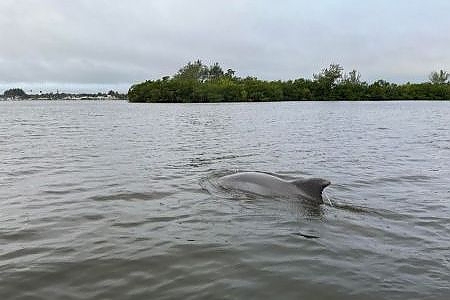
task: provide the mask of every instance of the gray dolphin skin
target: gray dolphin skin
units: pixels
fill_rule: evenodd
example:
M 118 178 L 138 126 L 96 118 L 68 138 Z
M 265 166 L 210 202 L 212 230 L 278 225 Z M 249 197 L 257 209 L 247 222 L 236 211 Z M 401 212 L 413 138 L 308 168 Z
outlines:
M 330 181 L 319 178 L 311 178 L 309 179 L 299 178 L 292 180 L 286 180 L 271 174 L 260 172 L 242 172 L 224 176 L 218 179 L 218 182 L 223 188 L 228 189 L 241 191 L 264 196 L 271 196 L 298 197 L 312 202 L 318 204 L 323 204 L 322 191 L 331 184 Z

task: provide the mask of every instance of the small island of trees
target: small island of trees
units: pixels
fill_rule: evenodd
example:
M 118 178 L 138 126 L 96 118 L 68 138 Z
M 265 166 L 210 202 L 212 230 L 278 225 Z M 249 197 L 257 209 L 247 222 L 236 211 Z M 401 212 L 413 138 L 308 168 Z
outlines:
M 450 92 L 449 73 L 442 71 L 430 73 L 429 82 L 423 83 L 409 83 L 398 85 L 381 79 L 370 84 L 361 80 L 361 74 L 355 70 L 345 73 L 343 67 L 337 64 L 333 64 L 313 75 L 313 79 L 299 79 L 284 81 L 266 81 L 251 77 L 242 78 L 235 76 L 236 72 L 229 68 L 226 72 L 218 63 L 208 66 L 197 60 L 182 67 L 173 77 L 167 76 L 157 80 L 150 80 L 134 85 L 129 89 L 128 98 L 130 102 L 232 102 L 247 101 L 251 102 L 272 101 L 332 100 L 450 100 Z
M 28 97 L 28 96 L 24 90 L 19 88 L 11 88 L 13 89 L 9 89 L 5 91 L 4 90 L 3 97 L 6 98 L 18 98 L 23 99 Z

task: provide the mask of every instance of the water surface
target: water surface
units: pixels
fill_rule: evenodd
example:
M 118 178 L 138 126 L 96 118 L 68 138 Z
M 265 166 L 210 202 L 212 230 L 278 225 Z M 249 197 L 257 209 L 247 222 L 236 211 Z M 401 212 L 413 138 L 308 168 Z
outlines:
M 124 102 L 0 102 L 0 299 L 363 299 L 449 299 L 450 274 L 450 104 L 445 102 L 318 102 L 215 104 L 131 104 Z M 308 207 L 293 199 L 272 199 L 223 194 L 213 187 L 217 177 L 237 170 L 274 172 L 287 177 L 310 176 L 328 178 L 333 184 L 325 190 L 334 206 Z

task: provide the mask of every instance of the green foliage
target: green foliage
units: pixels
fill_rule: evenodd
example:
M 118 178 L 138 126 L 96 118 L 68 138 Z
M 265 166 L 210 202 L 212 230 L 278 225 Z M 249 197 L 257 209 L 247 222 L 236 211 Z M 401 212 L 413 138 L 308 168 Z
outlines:
M 186 65 L 180 69 L 174 77 L 174 79 L 179 80 L 185 80 L 200 81 L 206 79 L 208 76 L 209 71 L 207 66 L 203 65 L 203 63 L 199 60 L 196 61 L 192 63 L 190 62 Z
M 312 75 L 317 83 L 321 84 L 325 84 L 325 85 L 330 87 L 331 88 L 337 84 L 340 79 L 342 79 L 343 75 L 343 67 L 337 64 L 331 64 L 328 68 L 324 68 L 320 73 Z
M 129 90 L 128 95 L 129 102 L 205 102 L 276 101 L 329 100 L 412 100 L 416 99 L 425 100 L 450 100 L 450 84 L 441 82 L 448 79 L 448 74 L 442 71 L 438 73 L 439 80 L 429 83 L 396 85 L 383 80 L 379 80 L 371 84 L 361 81 L 361 75 L 356 69 L 346 74 L 339 64 L 333 64 L 313 76 L 313 80 L 305 79 L 300 79 L 285 81 L 263 81 L 254 77 L 240 78 L 235 76 L 235 71 L 229 68 L 225 73 L 218 63 L 208 66 L 198 60 L 189 63 L 183 67 L 172 77 L 166 76 L 159 80 L 149 81 L 133 85 Z

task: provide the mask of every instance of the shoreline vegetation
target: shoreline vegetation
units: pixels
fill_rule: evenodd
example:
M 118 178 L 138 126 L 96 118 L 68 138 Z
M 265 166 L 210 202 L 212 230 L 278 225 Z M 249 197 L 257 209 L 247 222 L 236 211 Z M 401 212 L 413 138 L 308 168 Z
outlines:
M 260 80 L 255 77 L 242 78 L 235 76 L 235 71 L 231 69 L 224 71 L 218 63 L 208 66 L 197 60 L 184 66 L 173 76 L 166 76 L 157 80 L 150 80 L 133 85 L 128 91 L 128 102 L 143 103 L 157 102 L 162 103 L 217 102 L 253 102 L 276 101 L 298 101 L 357 100 L 361 101 L 374 100 L 450 100 L 450 90 L 449 75 L 446 71 L 432 72 L 429 77 L 429 82 L 419 83 L 393 84 L 381 79 L 370 84 L 361 80 L 361 74 L 355 70 L 345 73 L 343 68 L 337 64 L 332 64 L 318 73 L 313 75 L 313 79 L 306 79 L 302 78 L 285 81 L 270 81 Z

